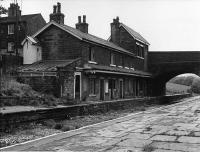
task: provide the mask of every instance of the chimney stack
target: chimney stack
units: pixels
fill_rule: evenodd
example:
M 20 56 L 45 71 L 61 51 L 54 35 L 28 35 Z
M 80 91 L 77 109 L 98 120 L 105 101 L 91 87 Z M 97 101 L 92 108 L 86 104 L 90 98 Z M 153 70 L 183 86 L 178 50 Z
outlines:
M 81 16 L 78 16 L 78 23 L 81 23 Z
M 83 15 L 83 22 L 81 22 L 81 16 L 78 16 L 78 23 L 76 25 L 76 29 L 80 30 L 81 32 L 88 33 L 88 23 L 86 23 L 86 15 Z
M 113 19 L 113 22 L 111 24 L 111 40 L 110 41 L 118 45 L 120 45 L 120 26 L 119 28 L 120 25 L 119 18 L 117 15 L 116 19 Z
M 53 12 L 55 15 L 57 8 L 57 6 L 55 4 L 53 7 Z
M 65 15 L 62 13 L 61 12 L 61 3 L 58 2 L 56 6 L 55 4 L 53 7 L 53 13 L 50 14 L 50 21 L 52 21 L 52 20 L 58 23 L 59 24 L 64 24 L 64 19 Z
M 86 23 L 86 15 L 83 15 L 83 23 Z
M 61 3 L 58 2 L 57 5 L 57 10 L 58 8 L 57 13 L 61 13 Z
M 14 4 L 16 3 L 11 3 L 9 8 L 8 9 L 8 17 L 12 17 L 16 16 L 21 17 L 21 11 L 19 5 L 18 7 L 18 3 Z

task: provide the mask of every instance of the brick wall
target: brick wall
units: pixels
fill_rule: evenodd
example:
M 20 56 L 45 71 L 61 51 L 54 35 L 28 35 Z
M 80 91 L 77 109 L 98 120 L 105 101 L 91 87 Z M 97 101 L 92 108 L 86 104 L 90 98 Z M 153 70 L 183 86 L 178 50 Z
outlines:
M 77 58 L 81 56 L 81 49 L 82 45 L 81 41 L 76 38 L 68 33 L 54 26 L 52 26 L 52 27 L 48 29 L 40 35 L 38 37 L 39 41 L 40 40 L 42 48 L 42 59 L 45 60 L 49 59 L 58 60 L 73 59 Z
M 100 65 L 103 65 L 110 66 L 110 59 L 111 51 L 115 56 L 115 64 L 118 66 L 133 67 L 138 70 L 143 70 L 144 68 L 144 60 L 133 56 L 129 56 L 129 55 L 114 51 L 110 49 L 103 47 L 95 45 L 93 45 L 86 43 L 82 43 L 82 51 L 83 63 L 87 63 L 89 60 L 89 47 L 93 47 L 91 48 L 94 49 L 95 62 L 96 62 Z M 119 58 L 123 58 L 123 62 L 122 64 L 122 60 Z
M 46 25 L 46 22 L 40 13 L 39 15 L 37 15 L 33 17 L 32 18 L 27 20 L 27 25 L 26 23 L 27 27 L 27 33 L 25 34 L 29 35 L 32 35 L 36 33 L 34 32 L 36 32 L 44 26 Z

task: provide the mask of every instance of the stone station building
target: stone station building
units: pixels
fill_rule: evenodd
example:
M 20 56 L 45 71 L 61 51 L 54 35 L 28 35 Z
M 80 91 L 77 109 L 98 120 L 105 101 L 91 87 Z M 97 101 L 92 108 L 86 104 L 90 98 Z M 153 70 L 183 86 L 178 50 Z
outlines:
M 50 22 L 34 34 L 28 37 L 22 42 L 23 48 L 24 66 L 19 69 L 19 75 L 25 79 L 27 83 L 38 86 L 38 88 L 46 86 L 48 88 L 57 96 L 61 97 L 65 97 L 82 101 L 108 100 L 124 98 L 142 97 L 151 95 L 151 85 L 152 75 L 147 72 L 148 47 L 149 43 L 138 33 L 124 24 L 119 22 L 119 18 L 114 19 L 111 25 L 111 35 L 109 39 L 105 40 L 88 33 L 88 24 L 86 21 L 86 15 L 83 16 L 83 22 L 80 15 L 78 18 L 78 22 L 74 28 L 64 24 L 64 14 L 61 13 L 61 5 L 59 3 L 53 7 L 53 12 L 50 16 Z

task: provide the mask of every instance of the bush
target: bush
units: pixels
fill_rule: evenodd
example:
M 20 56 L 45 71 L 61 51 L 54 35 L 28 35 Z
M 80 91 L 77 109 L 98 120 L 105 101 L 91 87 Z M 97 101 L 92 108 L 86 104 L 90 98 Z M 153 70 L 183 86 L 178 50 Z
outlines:
M 44 125 L 50 128 L 55 128 L 56 124 L 55 120 L 51 119 L 47 120 L 45 120 L 41 123 Z
M 56 123 L 56 126 L 55 124 L 54 129 L 62 130 L 61 129 L 63 128 L 63 124 L 61 123 Z
M 200 78 L 195 78 L 192 84 L 191 88 L 192 92 L 199 94 L 200 92 Z
M 36 97 L 41 96 L 41 94 L 33 90 L 29 85 L 17 82 L 17 81 L 11 78 L 5 78 L 0 81 L 2 81 L 1 84 L 1 95 L 3 96 L 7 96 L 24 97 Z
M 64 132 L 66 131 L 73 130 L 76 128 L 73 126 L 63 126 L 61 130 Z

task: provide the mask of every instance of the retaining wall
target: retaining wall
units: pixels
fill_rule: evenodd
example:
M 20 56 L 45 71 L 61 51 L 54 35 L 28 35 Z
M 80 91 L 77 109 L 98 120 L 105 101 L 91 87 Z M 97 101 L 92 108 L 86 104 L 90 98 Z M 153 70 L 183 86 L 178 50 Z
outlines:
M 47 109 L 40 109 L 29 111 L 23 111 L 11 113 L 0 113 L 0 130 L 3 131 L 7 128 L 16 125 L 20 123 L 24 123 L 41 120 L 48 119 L 66 119 L 70 117 L 85 115 L 94 114 L 101 112 L 102 113 L 106 112 L 110 110 L 131 109 L 129 108 L 138 107 L 147 104 L 169 104 L 177 100 L 191 96 L 191 94 L 183 94 L 181 95 L 172 95 L 157 97 L 139 98 L 131 99 L 127 99 L 112 101 L 108 101 L 95 103 L 87 104 L 80 104 L 71 106 L 51 108 Z

